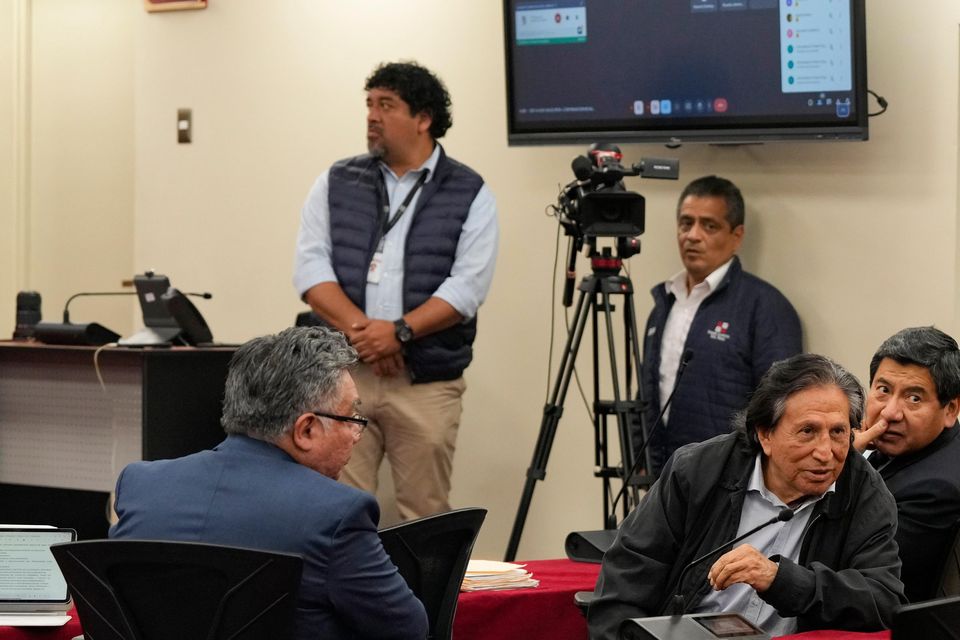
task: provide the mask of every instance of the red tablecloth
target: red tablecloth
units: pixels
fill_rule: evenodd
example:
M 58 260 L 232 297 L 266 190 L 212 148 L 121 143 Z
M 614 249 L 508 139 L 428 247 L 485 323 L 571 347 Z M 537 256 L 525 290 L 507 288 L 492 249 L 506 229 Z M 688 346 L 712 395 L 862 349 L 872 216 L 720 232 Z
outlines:
M 540 584 L 538 588 L 461 593 L 454 623 L 453 640 L 504 640 L 509 638 L 567 640 L 587 640 L 587 623 L 572 599 L 575 592 L 593 589 L 600 569 L 600 564 L 576 563 L 565 559 L 521 562 Z

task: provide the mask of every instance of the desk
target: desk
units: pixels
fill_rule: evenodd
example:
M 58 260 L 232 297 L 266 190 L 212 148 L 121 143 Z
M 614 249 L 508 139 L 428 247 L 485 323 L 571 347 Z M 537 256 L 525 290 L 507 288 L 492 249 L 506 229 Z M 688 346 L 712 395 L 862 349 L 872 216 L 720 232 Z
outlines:
M 52 524 L 76 528 L 81 538 L 106 537 L 105 503 L 107 494 L 113 490 L 119 471 L 131 461 L 177 457 L 217 445 L 225 436 L 219 424 L 226 369 L 234 348 L 103 349 L 97 357 L 105 388 L 97 380 L 93 347 L 50 346 L 23 342 L 0 342 L 0 511 L 3 521 L 30 524 Z
M 576 591 L 592 590 L 599 572 L 600 564 L 576 563 L 565 560 L 525 561 L 526 567 L 541 583 L 537 588 L 500 591 L 461 592 L 454 624 L 453 640 L 503 640 L 515 638 L 526 640 L 588 640 L 586 621 L 572 600 Z M 63 627 L 52 629 L 35 629 L 0 627 L 0 640 L 70 640 L 82 632 L 74 609 L 71 614 L 74 618 Z M 783 636 L 780 640 L 890 640 L 890 632 L 861 633 L 837 631 L 814 631 L 801 634 Z

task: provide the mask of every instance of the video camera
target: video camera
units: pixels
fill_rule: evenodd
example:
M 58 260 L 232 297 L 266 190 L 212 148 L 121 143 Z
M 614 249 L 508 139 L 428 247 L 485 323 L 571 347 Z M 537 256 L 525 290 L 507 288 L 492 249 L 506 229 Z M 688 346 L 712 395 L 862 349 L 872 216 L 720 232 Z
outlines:
M 621 164 L 622 154 L 617 145 L 596 143 L 589 148 L 586 156 L 581 155 L 574 159 L 571 166 L 576 179 L 563 188 L 558 199 L 557 209 L 560 213 L 559 219 L 568 234 L 577 238 L 595 237 L 633 238 L 644 233 L 645 221 L 645 199 L 641 194 L 626 190 L 622 182 L 625 177 L 637 176 L 659 179 L 679 179 L 679 161 L 672 159 L 643 158 L 628 169 Z
M 561 190 L 556 207 L 558 220 L 571 240 L 568 252 L 566 276 L 562 303 L 566 308 L 571 305 L 575 282 L 576 256 L 586 243 L 594 273 L 615 274 L 619 272 L 623 260 L 639 253 L 640 243 L 637 237 L 645 231 L 645 199 L 641 194 L 625 190 L 623 178 L 631 176 L 675 180 L 679 178 L 679 160 L 643 158 L 628 169 L 621 164 L 622 154 L 617 145 L 596 143 L 589 147 L 587 155 L 575 158 L 571 165 L 576 179 Z M 616 255 L 609 246 L 604 248 L 600 255 L 596 250 L 596 240 L 600 237 L 616 238 Z

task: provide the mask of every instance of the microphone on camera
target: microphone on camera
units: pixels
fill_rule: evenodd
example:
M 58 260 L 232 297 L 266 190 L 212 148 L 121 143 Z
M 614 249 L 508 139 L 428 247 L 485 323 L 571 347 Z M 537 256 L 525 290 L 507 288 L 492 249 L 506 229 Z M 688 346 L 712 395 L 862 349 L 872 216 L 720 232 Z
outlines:
M 778 512 L 776 516 L 751 529 L 745 533 L 729 541 L 724 543 L 689 563 L 684 567 L 677 582 L 677 591 L 672 599 L 672 615 L 684 615 L 686 608 L 686 596 L 680 591 L 685 576 L 691 568 L 719 553 L 724 551 L 753 534 L 771 525 L 781 522 L 787 522 L 793 518 L 795 512 L 786 506 Z
M 654 424 L 648 432 L 645 440 L 634 457 L 634 462 L 630 469 L 624 477 L 623 485 L 613 501 L 607 526 L 612 529 L 616 528 L 616 507 L 619 501 L 625 494 L 631 479 L 638 470 L 643 459 L 643 455 L 654 435 L 656 428 L 662 424 L 666 412 L 671 404 L 687 366 L 695 354 L 692 349 L 686 349 L 681 356 L 680 363 L 672 390 Z
M 578 181 L 584 181 L 590 179 L 593 172 L 593 164 L 590 159 L 585 156 L 582 155 L 575 157 L 571 164 L 571 168 Z

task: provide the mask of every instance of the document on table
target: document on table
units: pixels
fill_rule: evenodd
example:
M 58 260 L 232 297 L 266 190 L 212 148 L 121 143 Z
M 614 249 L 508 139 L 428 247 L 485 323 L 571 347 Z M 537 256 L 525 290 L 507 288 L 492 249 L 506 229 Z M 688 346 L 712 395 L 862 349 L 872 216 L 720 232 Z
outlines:
M 539 583 L 529 572 L 524 569 L 525 565 L 487 560 L 478 560 L 470 559 L 461 588 L 461 591 L 495 590 L 538 587 Z

